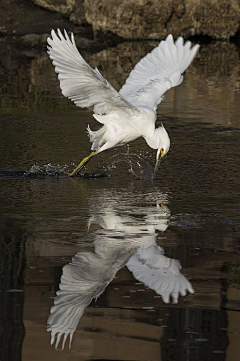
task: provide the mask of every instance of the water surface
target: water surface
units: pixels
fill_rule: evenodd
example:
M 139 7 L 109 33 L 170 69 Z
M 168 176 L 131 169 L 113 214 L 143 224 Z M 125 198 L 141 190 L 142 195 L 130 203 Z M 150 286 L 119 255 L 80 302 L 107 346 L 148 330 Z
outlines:
M 89 163 L 86 172 L 106 172 L 107 177 L 92 179 L 70 179 L 65 175 L 78 161 L 89 153 L 90 147 L 85 129 L 88 123 L 94 129 L 97 125 L 89 110 L 79 109 L 61 96 L 56 75 L 45 53 L 20 52 L 3 42 L 2 47 L 1 69 L 0 168 L 27 171 L 34 166 L 41 170 L 58 169 L 58 174 L 49 171 L 32 177 L 0 173 L 1 293 L 1 360 L 30 360 L 55 359 L 57 351 L 50 344 L 50 334 L 46 331 L 47 319 L 59 286 L 62 269 L 75 257 L 79 262 L 76 297 L 85 296 L 82 309 L 79 298 L 77 302 L 79 324 L 76 328 L 70 351 L 67 340 L 64 351 L 57 353 L 59 360 L 202 360 L 235 360 L 239 350 L 240 333 L 239 248 L 240 192 L 239 167 L 240 141 L 239 98 L 239 49 L 233 44 L 221 43 L 204 45 L 188 72 L 181 86 L 170 91 L 159 108 L 158 124 L 163 123 L 171 137 L 171 150 L 162 162 L 155 181 L 140 178 L 141 173 L 154 166 L 155 153 L 140 139 L 127 146 L 104 153 Z M 86 59 L 93 65 L 98 65 L 100 70 L 116 88 L 120 88 L 134 63 L 156 44 L 151 43 L 126 43 L 93 55 L 85 54 Z M 173 285 L 172 276 L 176 287 L 181 276 L 187 283 L 186 292 L 171 295 L 170 289 L 163 295 L 162 284 Z M 170 263 L 174 268 L 169 280 L 159 281 L 166 270 L 171 273 Z M 73 290 L 68 286 L 68 297 L 73 298 Z M 79 292 L 81 280 L 85 280 L 85 286 Z M 63 319 L 66 311 L 63 304 Z

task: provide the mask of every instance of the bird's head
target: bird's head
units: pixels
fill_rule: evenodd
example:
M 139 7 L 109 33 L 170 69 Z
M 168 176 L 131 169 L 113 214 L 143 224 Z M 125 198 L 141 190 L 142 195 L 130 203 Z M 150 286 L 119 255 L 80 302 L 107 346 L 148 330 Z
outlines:
M 170 148 L 170 139 L 166 130 L 162 124 L 161 127 L 156 128 L 154 132 L 149 136 L 144 136 L 144 137 L 148 145 L 153 149 L 157 149 L 156 160 L 155 171 L 153 177 L 154 177 L 158 169 L 161 160 L 168 152 Z
M 159 165 L 161 160 L 168 152 L 170 148 L 170 139 L 166 130 L 162 124 L 162 126 L 156 129 L 154 133 L 154 135 L 158 151 L 157 149 L 155 171 L 157 171 Z

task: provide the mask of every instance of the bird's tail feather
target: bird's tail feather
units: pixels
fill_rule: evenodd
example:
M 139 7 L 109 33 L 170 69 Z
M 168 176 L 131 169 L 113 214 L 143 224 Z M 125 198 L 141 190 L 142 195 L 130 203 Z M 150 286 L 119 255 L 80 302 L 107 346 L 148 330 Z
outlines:
M 105 126 L 101 127 L 99 130 L 95 131 L 93 131 L 91 130 L 89 125 L 88 124 L 87 130 L 89 137 L 91 144 L 92 142 L 91 150 L 93 151 L 97 151 L 104 143 L 104 135 L 106 131 Z

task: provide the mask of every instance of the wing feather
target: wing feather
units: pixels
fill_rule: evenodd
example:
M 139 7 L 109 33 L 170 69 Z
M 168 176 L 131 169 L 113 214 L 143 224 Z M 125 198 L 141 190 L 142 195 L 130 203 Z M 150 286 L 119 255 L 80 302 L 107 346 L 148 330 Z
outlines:
M 163 100 L 163 95 L 167 90 L 180 84 L 183 80 L 183 74 L 194 58 L 200 46 L 197 44 L 192 47 L 192 43 L 188 41 L 184 44 L 183 38 L 179 37 L 174 44 L 174 41 L 172 35 L 168 35 L 168 37 L 163 41 L 150 53 L 140 60 L 130 74 L 119 93 L 135 106 L 147 106 L 156 111 L 157 105 Z
M 120 109 L 128 113 L 132 113 L 137 111 L 137 109 L 115 90 L 111 85 L 100 73 L 97 69 L 92 69 L 83 58 L 78 51 L 75 42 L 73 34 L 71 34 L 71 41 L 66 31 L 64 31 L 64 36 L 58 28 L 57 34 L 53 29 L 51 35 L 48 39 L 48 53 L 58 75 L 62 92 L 62 94 L 70 99 L 79 107 L 87 107 L 94 106 L 94 112 L 98 114 L 107 114 L 112 111 L 116 111 L 116 109 Z

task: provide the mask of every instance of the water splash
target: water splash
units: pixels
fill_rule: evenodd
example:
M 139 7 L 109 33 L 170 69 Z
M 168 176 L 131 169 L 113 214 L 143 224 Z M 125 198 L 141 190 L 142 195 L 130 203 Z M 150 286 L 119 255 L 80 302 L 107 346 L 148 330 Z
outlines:
M 142 154 L 131 153 L 128 146 L 125 153 L 118 153 L 98 164 L 96 168 L 91 172 L 82 172 L 76 175 L 78 176 L 76 177 L 88 179 L 93 178 L 109 177 L 114 170 L 118 168 L 119 164 L 124 162 L 128 167 L 127 171 L 132 174 L 136 177 L 143 180 L 150 180 L 154 179 L 155 175 L 154 168 L 144 159 Z M 67 177 L 69 172 L 69 165 L 56 165 L 49 163 L 44 165 L 35 164 L 31 166 L 29 170 L 1 169 L 0 170 L 0 176 L 11 177 L 28 177 L 32 178 L 39 177 L 58 177 L 63 176 Z M 75 167 L 72 163 L 70 167 Z
M 154 179 L 154 168 L 147 162 L 143 159 L 142 154 L 130 153 L 128 148 L 126 153 L 120 153 L 116 154 L 109 158 L 99 165 L 101 167 L 108 173 L 114 171 L 112 170 L 116 169 L 119 164 L 123 162 L 127 164 L 129 168 L 128 167 L 128 172 L 133 174 L 136 177 L 143 180 L 150 180 Z

